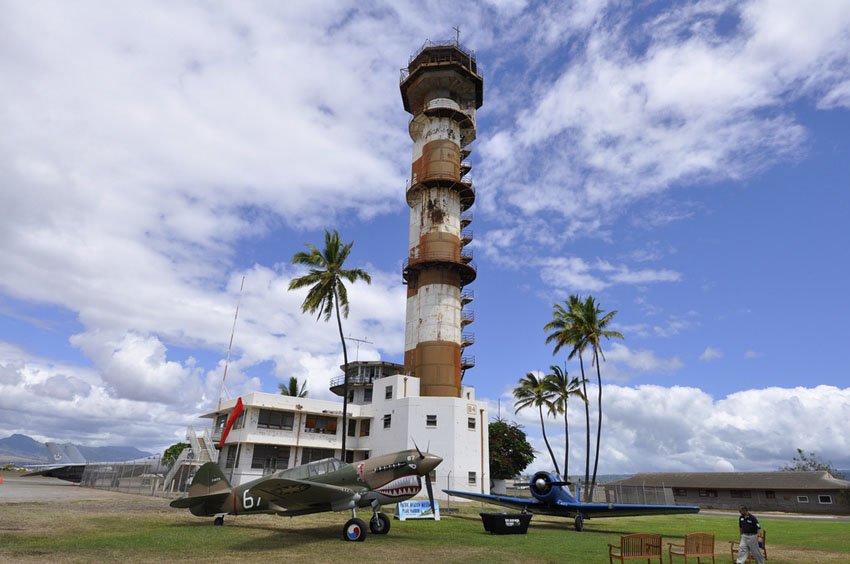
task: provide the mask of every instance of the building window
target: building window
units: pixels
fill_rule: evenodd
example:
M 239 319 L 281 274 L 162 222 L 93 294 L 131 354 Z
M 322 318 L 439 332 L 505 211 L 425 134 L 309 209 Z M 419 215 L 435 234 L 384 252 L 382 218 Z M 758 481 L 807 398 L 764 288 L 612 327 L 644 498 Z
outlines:
M 289 467 L 290 447 L 286 446 L 255 444 L 254 446 L 251 469 L 262 469 L 264 474 L 275 472 L 275 471 L 285 469 Z
M 472 471 L 474 472 L 468 472 L 468 484 L 471 485 L 476 485 L 477 481 L 477 477 L 476 472 Z
M 776 495 L 775 491 L 765 491 L 765 495 L 766 499 L 776 499 Z
M 370 435 L 371 420 L 367 419 L 360 422 L 360 437 L 366 437 Z
M 686 497 L 687 495 L 687 489 L 685 488 L 672 488 L 672 492 L 675 498 L 676 497 Z
M 349 390 L 348 395 L 348 402 L 353 402 L 354 400 L 354 390 Z
M 275 429 L 291 431 L 293 429 L 294 413 L 290 412 L 276 411 L 260 409 L 259 412 L 257 427 L 267 429 Z
M 831 495 L 818 495 L 818 503 L 823 504 L 832 504 L 833 502 Z
M 247 411 L 243 411 L 237 418 L 234 422 L 233 429 L 242 429 L 244 425 L 245 416 Z
M 472 417 L 468 417 L 468 429 L 471 430 L 475 430 L 476 428 L 476 418 Z
M 797 496 L 797 502 L 800 503 L 808 503 L 809 501 L 808 496 Z
M 335 435 L 337 431 L 337 418 L 308 414 L 306 417 L 305 426 L 305 432 L 310 433 L 331 434 Z
M 239 445 L 229 445 L 225 461 L 225 468 L 231 468 L 238 467 L 240 450 Z
M 347 435 L 350 437 L 355 437 L 356 435 L 356 426 L 357 422 L 353 420 L 348 422 L 347 431 Z
M 731 498 L 742 499 L 747 499 L 752 498 L 752 494 L 750 490 L 731 490 L 730 493 Z
M 335 455 L 333 449 L 317 448 L 303 448 L 302 453 L 301 465 L 311 462 L 327 458 L 331 458 Z
M 368 388 L 364 389 L 364 403 L 371 403 L 372 401 L 373 393 L 373 389 L 371 388 Z
M 435 415 L 426 415 L 426 427 L 435 428 L 437 427 L 437 416 Z
M 390 386 L 386 386 L 385 391 L 385 399 L 390 400 L 388 399 L 392 399 L 393 395 L 393 388 L 390 384 Z
M 716 489 L 699 489 L 699 497 L 717 498 L 718 494 Z
M 223 414 L 224 415 L 219 415 L 216 419 L 213 434 L 218 434 L 222 432 L 226 424 L 227 419 L 229 415 Z
M 383 417 L 383 429 L 387 429 L 391 427 L 391 414 L 385 414 Z

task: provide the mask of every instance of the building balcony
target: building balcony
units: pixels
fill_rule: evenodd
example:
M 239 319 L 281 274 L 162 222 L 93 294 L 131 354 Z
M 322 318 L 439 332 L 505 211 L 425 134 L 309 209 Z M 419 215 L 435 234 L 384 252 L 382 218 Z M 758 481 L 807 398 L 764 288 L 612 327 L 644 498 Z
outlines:
M 461 292 L 461 301 L 462 307 L 470 303 L 474 300 L 474 290 L 465 290 Z
M 350 375 L 348 379 L 349 390 L 353 387 L 361 387 L 372 386 L 374 377 L 369 376 L 359 375 Z M 344 374 L 331 379 L 329 387 L 331 391 L 337 395 L 342 395 L 344 390 L 345 378 Z
M 431 174 L 424 178 L 418 178 L 414 181 L 408 180 L 406 184 L 406 199 L 409 206 L 413 207 L 419 202 L 420 198 L 419 194 L 421 190 L 427 190 L 430 188 L 450 188 L 458 193 L 461 207 L 461 212 L 465 212 L 474 204 L 475 198 L 475 189 L 472 182 L 465 178 L 459 179 L 455 176 L 451 174 Z
M 474 310 L 469 310 L 465 309 L 461 311 L 461 326 L 465 326 L 470 324 L 474 322 L 475 318 Z
M 464 370 L 471 368 L 475 366 L 475 356 L 462 356 L 461 361 L 461 368 Z
M 462 213 L 460 219 L 461 227 L 464 228 L 471 224 L 473 220 L 473 214 L 471 213 Z
M 432 253 L 421 253 L 415 257 L 410 257 L 405 260 L 403 264 L 403 277 L 404 283 L 407 283 L 412 275 L 421 270 L 433 267 L 438 268 L 447 268 L 455 270 L 459 272 L 461 280 L 461 285 L 464 286 L 474 281 L 477 274 L 477 269 L 470 252 L 463 252 L 459 254 L 443 253 L 436 252 Z

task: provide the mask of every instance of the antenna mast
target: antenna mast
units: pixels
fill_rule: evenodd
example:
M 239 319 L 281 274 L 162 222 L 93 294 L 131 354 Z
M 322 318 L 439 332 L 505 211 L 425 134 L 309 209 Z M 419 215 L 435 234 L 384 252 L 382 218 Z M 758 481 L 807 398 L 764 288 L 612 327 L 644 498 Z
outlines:
M 357 343 L 356 350 L 356 357 L 355 362 L 359 361 L 359 349 L 360 343 L 373 344 L 373 342 L 369 341 L 364 338 L 365 339 L 358 339 L 348 336 L 345 340 L 353 341 Z
M 243 274 L 240 286 L 240 290 L 234 317 L 231 334 L 228 346 L 222 381 L 221 383 L 217 406 L 217 410 L 220 409 L 223 393 L 226 392 L 225 383 L 230 359 L 236 324 L 238 316 L 242 293 L 244 286 L 245 277 Z

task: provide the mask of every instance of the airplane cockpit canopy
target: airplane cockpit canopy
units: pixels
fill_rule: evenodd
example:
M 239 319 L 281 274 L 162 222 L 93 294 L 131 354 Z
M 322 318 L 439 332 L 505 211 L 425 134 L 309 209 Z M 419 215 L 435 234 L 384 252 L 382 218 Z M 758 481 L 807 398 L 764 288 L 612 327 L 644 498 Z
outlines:
M 305 479 L 329 473 L 340 469 L 343 465 L 342 461 L 334 458 L 327 458 L 285 470 L 280 473 L 280 477 L 292 479 Z

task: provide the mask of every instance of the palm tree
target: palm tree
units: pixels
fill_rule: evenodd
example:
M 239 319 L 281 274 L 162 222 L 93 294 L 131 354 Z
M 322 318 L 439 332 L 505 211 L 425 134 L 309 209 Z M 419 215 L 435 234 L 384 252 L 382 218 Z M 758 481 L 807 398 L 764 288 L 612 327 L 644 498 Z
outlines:
M 565 432 L 565 442 L 564 479 L 569 479 L 569 454 L 570 450 L 569 437 L 568 412 L 568 402 L 570 398 L 575 397 L 587 404 L 587 399 L 581 388 L 581 383 L 577 377 L 569 378 L 566 369 L 562 370 L 558 365 L 550 365 L 550 369 L 552 373 L 546 375 L 544 379 L 544 384 L 549 391 L 553 394 L 553 398 L 550 408 L 550 413 L 554 414 L 558 413 L 563 414 L 564 418 Z
M 311 286 L 302 305 L 302 312 L 318 313 L 317 320 L 323 318 L 327 322 L 335 311 L 343 351 L 344 363 L 343 412 L 342 431 L 342 460 L 346 460 L 347 413 L 348 393 L 348 364 L 347 351 L 341 323 L 341 316 L 349 317 L 349 305 L 347 293 L 343 280 L 353 283 L 359 279 L 371 284 L 371 278 L 368 273 L 360 269 L 343 269 L 344 263 L 348 257 L 354 243 L 342 244 L 339 233 L 335 230 L 331 233 L 325 228 L 325 248 L 321 251 L 311 244 L 306 244 L 310 252 L 298 252 L 292 258 L 292 263 L 309 266 L 310 270 L 306 275 L 293 279 L 289 285 L 289 290 Z
M 547 388 L 543 378 L 539 378 L 532 372 L 528 372 L 524 378 L 519 381 L 519 385 L 513 390 L 513 395 L 517 400 L 515 403 L 516 413 L 525 408 L 532 406 L 538 406 L 543 438 L 555 468 L 556 474 L 560 475 L 559 468 L 553 452 L 548 441 L 545 429 L 545 424 L 543 416 L 543 406 L 551 407 L 552 394 Z
M 545 331 L 553 331 L 546 337 L 546 343 L 555 342 L 553 354 L 557 354 L 562 347 L 567 346 L 571 348 L 567 359 L 572 359 L 577 355 L 580 361 L 581 379 L 583 394 L 587 399 L 587 393 L 585 371 L 583 364 L 583 352 L 586 345 L 583 339 L 582 333 L 579 329 L 581 321 L 578 315 L 582 301 L 578 295 L 573 294 L 564 302 L 564 306 L 556 303 L 553 307 L 553 319 L 543 327 Z M 590 422 L 589 403 L 584 401 L 586 425 L 585 468 L 584 485 L 588 484 L 590 480 Z
M 306 381 L 301 383 L 300 388 L 299 385 L 298 378 L 293 376 L 289 378 L 288 384 L 280 383 L 279 388 L 281 395 L 290 396 L 300 398 L 304 398 L 308 396 L 308 391 L 306 388 Z
M 621 333 L 606 329 L 613 318 L 618 312 L 614 310 L 603 316 L 604 312 L 595 301 L 592 296 L 588 296 L 579 308 L 580 328 L 582 336 L 581 342 L 586 346 L 590 346 L 593 351 L 593 362 L 596 366 L 598 391 L 598 420 L 594 466 L 590 486 L 589 496 L 591 498 L 596 481 L 599 456 L 602 422 L 602 388 L 601 371 L 599 359 L 605 360 L 601 344 L 601 339 L 624 338 Z

